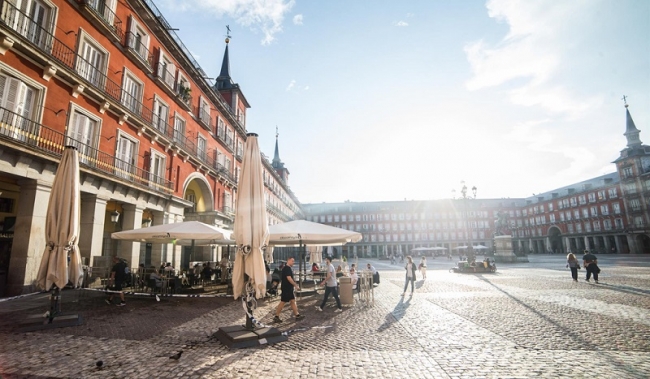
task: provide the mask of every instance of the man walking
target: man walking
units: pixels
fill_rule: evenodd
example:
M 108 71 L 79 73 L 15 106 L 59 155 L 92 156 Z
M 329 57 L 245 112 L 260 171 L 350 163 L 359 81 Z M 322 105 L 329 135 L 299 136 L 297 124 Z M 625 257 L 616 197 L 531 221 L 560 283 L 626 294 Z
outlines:
M 113 256 L 113 262 L 114 264 L 111 271 L 111 281 L 113 282 L 113 286 L 109 288 L 115 291 L 120 291 L 119 294 L 121 301 L 118 306 L 126 306 L 124 295 L 122 291 L 122 285 L 126 277 L 126 263 L 116 256 Z M 105 301 L 105 302 L 111 306 L 114 295 L 112 292 Z
M 597 257 L 593 254 L 585 250 L 583 258 L 583 265 L 586 270 L 586 281 L 590 281 L 590 278 L 593 273 L 594 282 L 598 283 L 598 275 L 600 270 L 597 264 Z
M 295 259 L 291 256 L 287 261 L 286 265 L 283 268 L 281 274 L 281 299 L 276 309 L 275 316 L 273 321 L 277 323 L 283 322 L 279 317 L 284 307 L 285 303 L 289 302 L 290 305 L 296 320 L 304 319 L 304 316 L 299 314 L 296 302 L 295 301 L 294 288 L 299 291 L 300 289 L 299 285 L 294 281 L 292 267 L 294 263 Z
M 336 301 L 338 309 L 334 312 L 341 312 L 342 308 L 337 289 L 336 272 L 331 262 L 331 258 L 327 256 L 326 260 L 327 270 L 327 276 L 320 285 L 326 284 L 324 298 L 320 306 L 316 306 L 317 310 L 322 311 L 331 292 L 332 293 Z

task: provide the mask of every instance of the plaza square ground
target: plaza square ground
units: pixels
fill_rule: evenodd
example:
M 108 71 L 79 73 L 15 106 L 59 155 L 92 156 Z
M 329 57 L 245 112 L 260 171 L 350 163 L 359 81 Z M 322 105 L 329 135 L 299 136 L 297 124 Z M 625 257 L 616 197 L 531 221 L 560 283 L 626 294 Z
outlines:
M 392 265 L 387 261 L 358 259 L 362 268 L 369 261 L 381 272 L 381 283 L 374 289 L 375 305 L 355 304 L 336 314 L 333 299 L 322 313 L 314 308 L 322 299 L 321 295 L 299 298 L 298 305 L 305 319 L 293 322 L 287 305 L 278 328 L 289 333 L 289 341 L 245 349 L 228 349 L 213 336 L 219 327 L 245 323 L 241 302 L 226 298 L 163 298 L 159 303 L 153 297 L 127 296 L 127 307 L 106 306 L 102 292 L 64 290 L 63 311 L 75 312 L 83 317 L 83 325 L 35 332 L 20 332 L 21 321 L 30 315 L 44 313 L 48 307 L 48 295 L 41 294 L 0 302 L 0 378 L 203 378 L 535 378 L 650 378 L 650 256 L 628 255 L 601 255 L 598 260 L 602 270 L 600 284 L 584 282 L 585 269 L 580 270 L 580 282 L 573 282 L 562 255 L 532 255 L 529 263 L 499 264 L 496 274 L 455 274 L 448 271 L 455 263 L 444 258 L 429 259 L 427 279 L 418 278 L 414 295 L 402 297 L 404 274 L 403 264 Z M 277 299 L 259 301 L 255 315 L 265 324 L 271 324 Z M 184 353 L 177 362 L 168 357 L 182 349 Z M 101 369 L 95 368 L 98 360 L 104 362 Z

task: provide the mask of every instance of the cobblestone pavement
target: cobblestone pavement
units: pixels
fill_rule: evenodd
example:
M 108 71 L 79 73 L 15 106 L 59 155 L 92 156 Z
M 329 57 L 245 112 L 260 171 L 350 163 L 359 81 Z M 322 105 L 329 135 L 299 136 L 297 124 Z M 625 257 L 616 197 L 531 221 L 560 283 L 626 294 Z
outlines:
M 64 291 L 63 310 L 80 313 L 85 320 L 82 326 L 23 333 L 16 330 L 27 315 L 42 313 L 47 309 L 47 297 L 41 294 L 0 303 L 0 378 L 46 377 L 149 378 L 310 378 L 536 378 L 650 378 L 650 256 L 603 256 L 599 259 L 602 270 L 600 284 L 585 282 L 583 269 L 578 283 L 573 283 L 561 255 L 530 256 L 531 263 L 500 264 L 496 274 L 454 274 L 447 271 L 454 263 L 444 258 L 429 260 L 428 278 L 417 282 L 414 296 L 400 297 L 405 279 L 403 267 L 383 261 L 370 260 L 381 273 L 381 284 L 374 289 L 375 301 L 373 307 L 358 303 L 336 314 L 333 300 L 322 313 L 314 310 L 322 296 L 308 296 L 297 301 L 305 320 L 293 321 L 287 305 L 279 329 L 289 332 L 289 341 L 273 345 L 231 351 L 212 336 L 219 327 L 244 323 L 242 304 L 229 298 L 164 298 L 158 303 L 153 298 L 128 296 L 126 307 L 107 306 L 101 293 L 86 291 Z M 278 299 L 260 301 L 256 314 L 263 323 L 270 324 Z M 167 358 L 181 349 L 184 353 L 178 362 Z M 99 359 L 104 362 L 101 371 L 94 366 Z

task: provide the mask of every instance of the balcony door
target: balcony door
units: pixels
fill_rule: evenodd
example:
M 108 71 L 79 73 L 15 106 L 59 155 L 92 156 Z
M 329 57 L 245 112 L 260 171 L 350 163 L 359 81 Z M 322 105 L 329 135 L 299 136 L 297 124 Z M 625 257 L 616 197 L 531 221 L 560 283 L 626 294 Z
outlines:
M 135 114 L 140 115 L 140 102 L 142 91 L 142 85 L 129 75 L 126 75 L 124 80 L 123 97 L 122 103 L 130 110 Z
M 104 54 L 95 46 L 89 42 L 84 40 L 82 43 L 81 55 L 82 61 L 78 66 L 79 74 L 95 86 L 101 89 L 102 87 L 102 76 L 101 69 L 102 71 L 105 58 Z
M 4 127 L 0 129 L 3 134 L 19 140 L 26 141 L 28 133 L 36 131 L 31 130 L 30 125 L 33 125 L 31 118 L 36 94 L 34 89 L 30 87 L 23 82 L 15 78 L 3 75 L 0 75 L 0 121 L 4 124 L 9 125 L 9 127 Z
M 135 171 L 137 148 L 136 142 L 122 135 L 120 135 L 118 139 L 118 143 L 116 155 L 117 160 L 115 165 L 118 176 L 120 176 L 126 179 L 132 179 L 132 175 Z
M 76 147 L 80 156 L 80 162 L 87 164 L 91 163 L 89 159 L 95 156 L 93 147 L 95 139 L 96 139 L 99 122 L 78 111 L 74 111 L 68 135 L 70 139 L 67 143 Z
M 169 114 L 169 107 L 165 104 L 161 102 L 157 97 L 154 102 L 154 124 L 160 133 L 166 134 L 167 130 Z
M 150 173 L 151 177 L 150 178 L 151 186 L 160 185 L 164 185 L 165 169 L 165 157 L 152 151 L 151 158 Z

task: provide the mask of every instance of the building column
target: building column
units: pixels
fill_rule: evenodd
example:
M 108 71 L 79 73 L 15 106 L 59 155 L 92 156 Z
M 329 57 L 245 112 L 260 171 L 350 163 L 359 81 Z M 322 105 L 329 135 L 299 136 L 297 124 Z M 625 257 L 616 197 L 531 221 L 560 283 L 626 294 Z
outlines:
M 46 244 L 45 229 L 47 211 L 51 189 L 51 185 L 35 180 L 22 180 L 18 182 L 20 186 L 20 194 L 16 208 L 17 212 L 7 283 L 6 295 L 13 296 L 31 292 L 37 290 L 36 279 Z
M 158 269 L 163 262 L 163 244 L 153 243 L 151 249 L 151 264 Z M 161 211 L 151 211 L 152 217 L 152 226 L 162 225 L 165 224 L 165 213 Z
M 93 195 L 83 194 L 81 200 L 80 228 L 81 232 L 79 239 L 79 248 L 82 259 L 86 265 L 91 265 L 93 256 L 102 256 L 102 243 L 104 231 L 104 226 L 106 206 L 108 199 Z
M 144 208 L 131 204 L 123 204 L 122 207 L 123 211 L 122 220 L 122 226 L 123 230 L 127 230 L 138 229 L 142 227 L 142 217 Z M 121 243 L 121 248 L 118 252 L 119 257 L 127 260 L 130 267 L 136 267 L 139 265 L 140 253 L 140 242 L 122 240 Z
M 629 248 L 629 253 L 632 254 L 640 254 L 641 252 L 638 248 L 638 246 L 636 238 L 637 234 L 628 234 L 626 235 Z
M 612 248 L 611 245 L 609 238 L 609 236 L 603 236 L 604 245 L 607 254 L 612 252 L 611 249 Z

